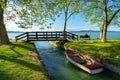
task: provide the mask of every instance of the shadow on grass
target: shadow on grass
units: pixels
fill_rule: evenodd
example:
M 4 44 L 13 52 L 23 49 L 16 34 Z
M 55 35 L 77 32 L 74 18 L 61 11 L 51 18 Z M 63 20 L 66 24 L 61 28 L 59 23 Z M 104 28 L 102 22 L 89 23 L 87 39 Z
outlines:
M 39 72 L 43 70 L 39 68 L 41 67 L 32 63 L 29 63 L 25 61 L 13 58 L 2 55 L 0 55 L 0 59 L 6 60 L 14 63 L 22 65 L 31 69 Z
M 16 50 L 15 51 L 15 46 L 14 45 L 9 48 L 16 53 L 17 53 L 18 56 L 16 57 L 22 57 L 22 54 Z
M 20 51 L 15 49 L 16 47 L 28 50 L 33 51 L 33 48 L 26 46 L 29 44 L 24 45 L 26 44 L 22 45 L 24 44 L 15 44 L 11 43 L 9 45 L 11 46 L 10 49 L 19 55 L 16 57 L 22 57 L 23 55 L 19 52 Z
M 19 69 L 19 64 L 21 66 L 26 67 L 25 68 L 26 71 L 28 69 L 39 72 L 43 71 L 40 67 L 39 65 L 32 63 L 30 62 L 32 61 L 27 61 L 18 59 L 15 57 L 22 57 L 23 56 L 19 50 L 19 48 L 22 48 L 24 52 L 24 48 L 25 49 L 29 51 L 33 51 L 34 49 L 29 46 L 30 45 L 26 43 L 22 43 L 18 44 L 20 43 L 16 44 L 12 43 L 6 45 L 10 46 L 9 49 L 10 49 L 16 53 L 17 54 L 10 56 L 12 55 L 8 55 L 3 52 L 0 53 L 0 60 L 8 61 L 14 63 L 13 65 L 18 65 L 18 66 L 15 67 L 18 67 L 17 70 L 18 68 L 20 72 L 21 68 L 21 67 Z M 12 74 L 14 73 L 11 74 L 8 74 L 7 71 L 2 71 L 2 67 L 0 70 L 0 80 L 15 80 L 15 76 L 14 78 Z M 12 69 L 12 66 L 10 70 L 14 70 L 13 71 L 13 73 L 15 69 L 14 68 Z M 7 67 L 7 64 L 6 65 Z
M 14 78 L 10 76 L 11 75 L 4 73 L 6 72 L 0 71 L 0 80 L 14 80 Z
M 16 44 L 10 43 L 10 46 L 13 48 L 17 47 L 22 48 L 28 50 L 33 50 L 33 48 L 29 47 L 28 48 L 28 43 L 24 44 L 26 43 L 22 44 Z

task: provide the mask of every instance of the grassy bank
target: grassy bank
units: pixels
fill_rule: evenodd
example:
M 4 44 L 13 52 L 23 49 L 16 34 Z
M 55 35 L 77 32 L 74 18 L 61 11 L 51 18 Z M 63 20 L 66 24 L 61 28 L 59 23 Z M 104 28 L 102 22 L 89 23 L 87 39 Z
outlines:
M 73 42 L 69 42 L 65 43 L 65 47 L 74 49 L 75 50 L 82 52 L 95 57 L 98 58 L 100 58 L 109 62 L 120 67 L 120 62 L 119 64 L 120 58 L 120 40 L 116 39 L 111 39 L 109 40 L 107 41 L 109 42 L 104 43 L 99 40 L 88 40 Z
M 22 43 L 11 43 L 7 45 L 0 45 L 0 80 L 46 80 L 46 78 L 45 73 L 44 73 L 41 65 L 36 53 L 34 53 L 34 49 L 33 45 L 27 44 L 28 43 L 24 43 L 20 42 Z

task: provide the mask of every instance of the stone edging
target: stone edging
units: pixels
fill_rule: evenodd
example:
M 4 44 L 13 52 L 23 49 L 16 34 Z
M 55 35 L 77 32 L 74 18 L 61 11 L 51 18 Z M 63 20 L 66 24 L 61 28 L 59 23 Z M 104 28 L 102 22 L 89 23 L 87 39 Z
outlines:
M 105 61 L 102 61 L 103 64 L 105 68 L 116 73 L 116 74 L 120 75 L 120 68 L 119 68 L 116 66 L 112 64 Z

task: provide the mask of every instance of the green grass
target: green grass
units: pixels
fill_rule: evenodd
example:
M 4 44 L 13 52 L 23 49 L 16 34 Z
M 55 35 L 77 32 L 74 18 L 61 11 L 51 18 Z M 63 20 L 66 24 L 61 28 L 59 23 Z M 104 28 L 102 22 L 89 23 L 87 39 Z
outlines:
M 34 50 L 33 45 L 27 44 L 28 43 L 24 43 L 20 42 L 22 43 L 12 43 L 5 45 L 0 45 L 0 80 L 46 80 L 46 77 L 41 65 L 40 60 L 39 62 L 38 57 L 36 53 L 34 53 Z
M 99 58 L 107 61 L 120 67 L 120 61 L 119 63 L 120 59 L 120 39 L 109 39 L 106 43 L 100 42 L 102 41 L 95 39 L 97 40 L 85 40 L 74 42 L 69 42 L 65 43 L 65 47 L 73 49 L 79 51 L 83 53 L 85 53 L 96 58 Z

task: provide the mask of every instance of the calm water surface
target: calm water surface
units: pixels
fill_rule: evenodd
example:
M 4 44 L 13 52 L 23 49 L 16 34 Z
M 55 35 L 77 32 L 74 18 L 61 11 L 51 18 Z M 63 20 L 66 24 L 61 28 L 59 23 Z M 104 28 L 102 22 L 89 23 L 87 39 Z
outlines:
M 92 32 L 88 31 L 70 31 L 73 33 L 77 34 L 79 36 L 86 34 L 86 33 L 90 35 L 91 38 L 99 38 L 100 32 L 98 31 L 90 31 Z M 114 32 L 116 31 L 109 32 L 111 31 L 107 32 L 107 38 L 120 38 L 120 31 L 118 31 Z M 9 39 L 15 39 L 15 36 L 22 34 L 24 32 L 8 32 Z
M 104 69 L 103 72 L 102 72 L 98 74 L 93 75 L 89 74 L 86 72 L 78 68 L 69 62 L 68 61 L 65 56 L 64 51 L 61 50 L 50 45 L 47 41 L 43 41 L 43 42 L 41 41 L 37 42 L 36 40 L 35 44 L 38 51 L 41 57 L 44 62 L 49 75 L 50 75 L 51 79 L 54 80 L 120 80 L 120 77 L 119 77 L 115 74 L 111 72 Z
M 78 35 L 79 36 L 83 35 L 87 33 L 89 35 L 90 35 L 91 38 L 99 38 L 100 36 L 100 32 L 98 31 L 72 31 L 72 33 L 74 33 Z M 110 38 L 120 38 L 120 31 L 108 31 L 107 34 L 107 36 L 105 37 Z
M 23 33 L 24 32 L 8 32 L 8 35 L 9 39 L 15 39 L 15 36 L 17 36 Z

